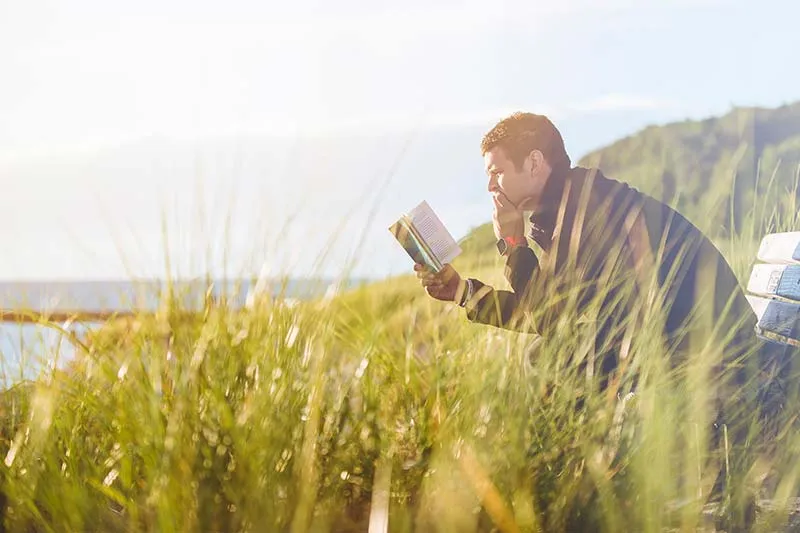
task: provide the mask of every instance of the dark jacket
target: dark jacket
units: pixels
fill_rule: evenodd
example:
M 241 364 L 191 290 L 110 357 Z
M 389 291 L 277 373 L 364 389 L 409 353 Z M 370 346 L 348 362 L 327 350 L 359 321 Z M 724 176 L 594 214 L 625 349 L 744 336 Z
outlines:
M 506 277 L 512 290 L 498 290 L 473 278 L 473 297 L 466 304 L 467 316 L 471 321 L 519 331 L 540 333 L 547 339 L 560 317 L 575 321 L 580 317 L 596 323 L 596 350 L 610 355 L 602 364 L 606 372 L 614 367 L 625 336 L 624 322 L 644 318 L 647 307 L 667 310 L 663 330 L 667 349 L 686 350 L 690 341 L 687 331 L 699 331 L 705 340 L 714 330 L 725 349 L 731 352 L 755 338 L 756 318 L 734 273 L 720 252 L 697 228 L 675 210 L 621 182 L 607 178 L 597 169 L 573 168 L 565 172 L 555 172 L 548 183 L 540 208 L 531 218 L 530 238 L 542 249 L 540 259 L 531 247 L 515 249 L 506 262 Z

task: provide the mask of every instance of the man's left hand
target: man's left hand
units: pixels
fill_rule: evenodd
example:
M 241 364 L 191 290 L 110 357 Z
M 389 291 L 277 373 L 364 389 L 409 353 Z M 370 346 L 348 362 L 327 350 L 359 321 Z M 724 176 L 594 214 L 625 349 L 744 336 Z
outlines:
M 525 229 L 523 212 L 512 203 L 508 199 L 502 192 L 497 192 L 493 197 L 494 206 L 493 219 L 493 224 L 495 235 L 498 239 L 509 237 L 515 239 L 523 239 Z

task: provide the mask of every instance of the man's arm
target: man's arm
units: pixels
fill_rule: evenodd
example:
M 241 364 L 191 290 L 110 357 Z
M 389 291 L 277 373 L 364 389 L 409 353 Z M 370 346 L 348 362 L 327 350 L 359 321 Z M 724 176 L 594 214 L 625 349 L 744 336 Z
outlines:
M 540 268 L 538 258 L 530 247 L 515 248 L 507 260 L 505 275 L 513 291 L 499 290 L 471 277 L 472 291 L 464 306 L 468 320 L 505 329 L 548 336 L 558 319 L 567 313 L 576 317 L 580 315 L 586 302 L 586 291 L 591 285 L 572 276 L 576 274 L 562 274 L 565 278 L 558 280 L 551 275 L 544 274 Z
M 468 320 L 505 329 L 524 332 L 536 332 L 536 328 L 530 322 L 526 323 L 525 318 L 526 306 L 522 304 L 527 301 L 525 297 L 534 275 L 538 268 L 538 260 L 532 249 L 528 247 L 517 247 L 510 253 L 506 263 L 506 278 L 512 287 L 512 291 L 495 289 L 479 280 L 472 278 L 468 281 L 472 284 L 472 292 L 468 296 L 464 306 Z

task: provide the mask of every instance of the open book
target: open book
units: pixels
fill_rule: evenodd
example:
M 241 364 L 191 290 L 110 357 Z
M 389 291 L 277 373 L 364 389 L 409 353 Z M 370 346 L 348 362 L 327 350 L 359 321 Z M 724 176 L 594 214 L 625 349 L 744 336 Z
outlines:
M 463 251 L 425 200 L 417 206 L 406 214 L 402 215 L 396 222 L 389 227 L 390 231 L 412 259 L 417 263 L 426 265 L 436 272 L 440 271 L 444 265 L 449 263 Z

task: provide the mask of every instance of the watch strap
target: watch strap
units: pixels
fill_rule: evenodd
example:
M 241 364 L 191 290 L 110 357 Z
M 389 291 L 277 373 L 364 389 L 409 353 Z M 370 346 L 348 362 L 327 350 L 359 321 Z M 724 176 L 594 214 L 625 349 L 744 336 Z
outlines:
M 464 308 L 469 301 L 472 296 L 474 288 L 473 284 L 471 279 L 467 278 L 466 280 L 462 280 L 464 284 L 463 290 L 461 290 L 461 298 L 457 300 L 458 305 Z
M 504 241 L 512 247 L 527 245 L 527 240 L 523 235 L 518 237 L 504 237 Z

